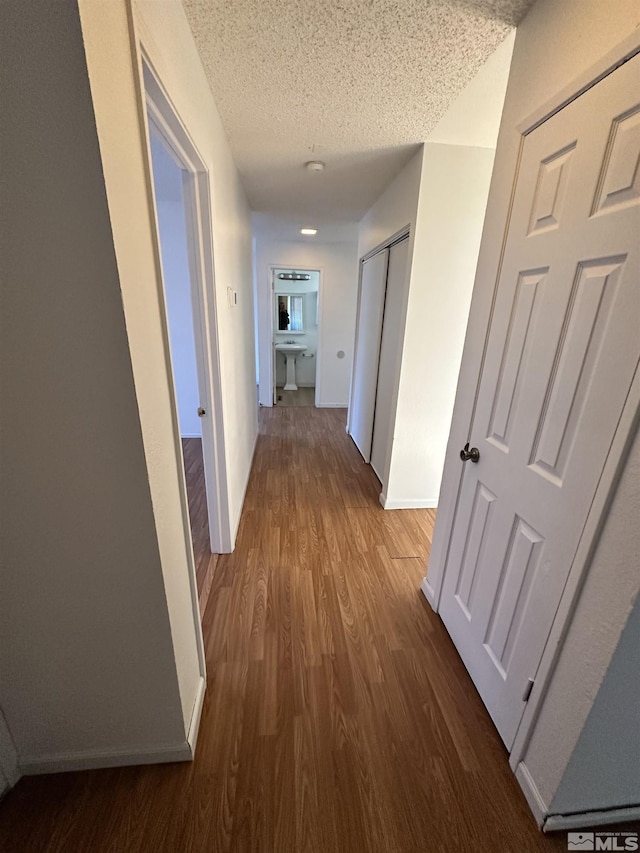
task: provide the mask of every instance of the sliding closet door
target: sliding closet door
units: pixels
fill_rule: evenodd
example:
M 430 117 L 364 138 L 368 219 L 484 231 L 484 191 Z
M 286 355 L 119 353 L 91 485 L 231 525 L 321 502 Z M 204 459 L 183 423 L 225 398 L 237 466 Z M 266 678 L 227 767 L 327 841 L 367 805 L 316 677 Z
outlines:
M 389 251 L 388 269 L 380 351 L 371 455 L 371 465 L 383 485 L 387 452 L 392 430 L 392 403 L 393 393 L 396 382 L 396 371 L 401 336 L 409 240 L 406 238 L 392 246 Z
M 385 249 L 365 261 L 362 266 L 351 398 L 349 416 L 349 431 L 356 445 L 364 457 L 365 463 L 370 461 L 380 348 L 389 251 Z

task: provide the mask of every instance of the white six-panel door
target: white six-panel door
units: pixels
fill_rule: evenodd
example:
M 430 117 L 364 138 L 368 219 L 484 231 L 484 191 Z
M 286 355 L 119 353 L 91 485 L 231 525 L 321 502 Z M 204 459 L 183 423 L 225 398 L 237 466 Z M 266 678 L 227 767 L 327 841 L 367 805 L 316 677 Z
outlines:
M 480 452 L 479 463 L 466 461 L 447 562 L 439 611 L 506 745 L 511 747 L 523 711 L 528 680 L 534 678 L 604 463 L 640 357 L 640 59 L 638 55 L 526 136 L 470 439 Z

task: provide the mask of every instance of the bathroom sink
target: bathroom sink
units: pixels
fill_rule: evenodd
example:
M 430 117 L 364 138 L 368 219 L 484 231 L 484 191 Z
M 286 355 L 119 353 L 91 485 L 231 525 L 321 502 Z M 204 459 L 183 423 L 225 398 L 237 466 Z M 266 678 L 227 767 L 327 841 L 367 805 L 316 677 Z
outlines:
M 307 346 L 302 344 L 290 343 L 286 343 L 282 342 L 275 345 L 275 349 L 280 352 L 286 355 L 289 354 L 295 355 L 300 353 L 306 350 Z
M 276 351 L 283 353 L 286 363 L 286 383 L 284 387 L 284 391 L 298 391 L 295 376 L 296 361 L 295 356 L 300 354 L 307 349 L 306 345 L 287 342 L 283 342 L 275 345 Z

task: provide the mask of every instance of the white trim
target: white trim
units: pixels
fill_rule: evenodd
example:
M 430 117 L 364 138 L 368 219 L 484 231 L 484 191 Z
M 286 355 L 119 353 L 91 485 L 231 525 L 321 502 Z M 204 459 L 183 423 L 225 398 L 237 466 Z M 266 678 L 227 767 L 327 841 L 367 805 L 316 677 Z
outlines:
M 400 381 L 401 377 L 411 280 L 413 269 L 413 235 L 411 224 L 407 224 L 362 257 L 359 261 L 359 266 L 356 311 L 356 326 L 354 336 L 354 352 L 350 380 L 346 432 L 351 436 L 351 415 L 354 391 L 353 381 L 356 367 L 360 306 L 362 287 L 362 275 L 364 262 L 382 251 L 388 251 L 382 322 L 380 334 L 380 350 L 382 345 L 382 337 L 384 326 L 384 315 L 386 309 L 389 265 L 391 257 L 390 251 L 393 246 L 407 240 L 407 258 L 402 298 L 399 335 L 397 345 L 390 411 L 391 417 L 385 454 L 384 469 L 382 476 L 371 466 L 381 485 L 383 490 L 379 497 L 381 505 L 386 509 L 415 508 L 435 508 L 438 502 L 388 501 L 384 490 L 388 488 L 392 457 Z M 375 403 L 372 427 L 372 449 L 375 429 Z M 370 458 L 364 462 L 371 464 Z
M 363 262 L 362 257 L 358 262 L 358 277 L 356 297 L 356 310 L 355 325 L 353 343 L 353 353 L 349 384 L 347 411 L 346 432 L 351 437 L 351 422 L 352 406 L 354 390 L 353 383 L 355 372 L 356 356 L 356 345 L 358 334 L 360 298 L 362 284 Z
M 640 51 L 640 29 L 636 29 L 587 69 L 575 77 L 566 85 L 530 114 L 516 126 L 517 131 L 523 135 L 530 133 L 537 127 L 587 91 Z
M 202 675 L 199 681 L 190 722 L 187 739 L 191 752 L 191 757 L 195 756 L 195 751 L 204 701 L 206 690 L 206 680 Z
M 9 789 L 15 785 L 19 779 L 21 774 L 19 769 L 17 752 L 14 741 L 3 713 L 0 709 L 0 781 L 5 780 L 7 789 Z M 5 792 L 0 784 L 0 796 Z
M 411 225 L 407 224 L 360 258 L 358 264 L 358 280 L 356 300 L 356 323 L 354 333 L 354 346 L 349 389 L 347 422 L 346 429 L 347 433 L 351 436 L 351 413 L 354 393 L 353 382 L 356 367 L 361 293 L 362 287 L 362 276 L 364 262 L 381 252 L 389 249 L 395 244 L 405 239 L 411 239 Z M 399 356 L 396 368 L 394 395 L 397 395 L 397 388 L 400 376 L 402 363 L 402 353 L 406 323 L 406 314 L 408 306 L 408 299 L 410 287 L 411 269 L 413 261 L 413 256 L 407 258 L 407 268 L 405 272 L 405 287 L 403 296 L 405 301 L 403 307 L 401 320 L 402 332 L 399 348 Z M 387 452 L 387 468 L 390 456 L 388 447 Z M 386 295 L 386 281 L 385 283 L 385 299 Z M 391 434 L 390 438 L 391 444 L 393 439 Z
M 526 800 L 539 828 L 541 829 L 548 814 L 548 809 L 528 769 L 522 761 L 515 770 L 515 775 Z
M 24 775 L 35 775 L 122 766 L 189 761 L 193 758 L 192 749 L 186 740 L 184 743 L 150 748 L 142 747 L 137 750 L 92 750 L 36 756 L 22 756 L 19 762 L 19 770 Z
M 324 352 L 324 343 L 323 334 L 324 326 L 323 319 L 324 301 L 323 270 L 319 269 L 319 274 L 317 304 L 317 342 L 315 358 L 316 362 L 314 404 L 316 408 L 320 406 L 320 401 L 322 382 L 322 360 L 321 356 Z
M 181 439 L 190 439 L 195 438 L 200 439 L 202 438 L 201 434 L 181 433 Z
M 359 260 L 359 270 L 356 309 L 356 322 L 353 349 L 353 355 L 350 382 L 349 402 L 347 418 L 347 431 L 366 464 L 370 466 L 373 432 L 375 421 L 375 400 L 376 396 L 379 370 L 379 357 L 384 319 L 384 309 L 388 279 L 389 257 L 389 243 L 384 244 L 368 253 Z M 351 414 L 353 409 L 355 392 L 354 379 L 358 363 L 358 341 L 359 337 L 364 263 L 383 251 L 387 252 L 384 268 L 384 288 L 382 294 L 382 310 L 380 318 L 379 331 L 377 344 L 378 360 L 376 367 L 376 386 L 374 392 L 374 400 L 371 427 L 371 438 L 369 445 L 368 453 L 363 452 L 351 429 Z
M 348 409 L 348 402 L 322 402 L 320 403 L 316 403 L 316 408 L 329 408 Z
M 227 476 L 226 444 L 223 411 L 223 397 L 218 327 L 218 316 L 212 237 L 213 221 L 209 173 L 199 170 L 184 177 L 184 194 L 188 237 L 190 242 L 189 261 L 194 321 L 199 327 L 195 335 L 197 357 L 199 362 L 198 376 L 206 414 L 201 420 L 203 457 L 211 553 L 229 553 L 233 548 L 233 541 L 230 535 L 230 500 Z
M 420 588 L 427 601 L 433 610 L 437 613 L 437 603 L 434 589 L 433 588 L 426 577 L 421 582 Z
M 172 401 L 172 419 L 175 459 L 179 476 L 179 485 L 185 552 L 187 562 L 192 614 L 200 678 L 206 680 L 206 663 L 198 596 L 196 572 L 191 533 L 180 430 L 173 377 L 166 310 L 150 144 L 149 113 L 151 105 L 163 136 L 175 155 L 194 178 L 184 189 L 195 192 L 192 201 L 197 205 L 196 212 L 202 230 L 206 222 L 209 226 L 209 233 L 204 232 L 202 236 L 209 250 L 200 261 L 206 265 L 199 282 L 201 291 L 206 284 L 212 288 L 211 300 L 212 346 L 217 347 L 217 326 L 213 269 L 210 197 L 206 167 L 162 84 L 151 56 L 160 54 L 146 27 L 129 1 L 127 5 L 131 39 L 137 73 L 134 77 L 136 84 L 140 124 L 146 148 L 145 166 L 150 212 L 156 225 L 153 237 L 153 250 L 158 277 L 158 299 L 163 309 L 161 313 L 163 345 Z M 216 381 L 211 398 L 218 403 L 214 410 L 219 427 L 219 435 L 214 436 L 216 500 L 207 500 L 211 532 L 212 503 L 218 516 L 217 528 L 220 532 L 220 544 L 225 544 L 225 531 L 229 530 L 228 515 L 229 503 L 226 479 L 226 462 L 221 404 L 218 360 L 214 365 L 213 377 Z M 184 760 L 192 756 L 177 754 L 181 748 L 175 747 L 176 755 L 172 758 L 162 758 L 162 750 L 157 761 Z M 197 169 L 204 170 L 204 180 L 198 178 Z M 206 476 L 205 443 L 203 439 L 203 458 Z M 185 197 L 185 214 L 188 207 Z M 47 758 L 43 766 L 50 764 Z
M 595 811 L 578 813 L 567 815 L 549 815 L 546 819 L 542 828 L 545 833 L 552 831 L 578 829 L 640 820 L 640 805 L 616 808 L 604 811 Z
M 268 327 L 271 355 L 268 366 L 267 377 L 269 392 L 269 404 L 260 404 L 265 407 L 272 407 L 275 396 L 275 364 L 274 335 L 276 331 L 274 327 L 274 319 L 273 298 L 275 291 L 274 271 L 278 269 L 283 270 L 293 270 L 305 272 L 317 272 L 319 276 L 318 285 L 318 313 L 316 361 L 315 386 L 304 386 L 299 384 L 299 387 L 315 387 L 315 398 L 314 403 L 315 407 L 322 407 L 326 405 L 319 402 L 321 382 L 321 370 L 322 354 L 324 345 L 322 336 L 323 324 L 322 310 L 323 306 L 323 286 L 324 268 L 319 266 L 302 266 L 289 263 L 267 263 L 269 296 L 269 322 Z
M 380 502 L 384 509 L 388 510 L 407 509 L 411 509 L 438 508 L 438 498 L 432 498 L 416 499 L 412 498 L 402 499 L 400 498 L 388 499 L 383 491 L 380 495 Z
M 451 459 L 457 446 L 462 446 L 461 436 L 470 434 L 475 413 L 474 394 L 469 395 L 469 388 L 473 387 L 476 395 L 480 383 L 486 346 L 490 332 L 493 309 L 510 222 L 513 199 L 518 178 L 525 133 L 530 131 L 599 81 L 618 66 L 640 50 L 640 31 L 633 33 L 537 110 L 530 114 L 517 128 L 521 135 L 512 180 L 510 196 L 497 272 L 491 293 L 481 292 L 474 285 L 474 295 L 446 456 Z M 519 725 L 510 756 L 510 765 L 517 775 L 555 667 L 562 644 L 599 535 L 605 512 L 624 464 L 626 453 L 640 407 L 640 377 L 636 374 L 609 452 L 539 666 L 533 690 Z M 451 465 L 445 465 L 441 494 L 440 509 L 434 535 L 428 574 L 420 588 L 434 609 L 438 610 L 463 475 Z
M 203 457 L 211 553 L 230 553 L 233 546 L 229 508 L 224 431 L 223 405 L 218 333 L 218 317 L 213 256 L 209 176 L 206 166 L 163 87 L 141 40 L 141 70 L 146 99 L 145 126 L 149 143 L 149 127 L 159 134 L 184 172 L 183 180 L 185 217 L 187 226 L 188 251 L 199 389 L 201 404 L 207 413 L 202 419 Z M 162 270 L 152 170 L 151 190 L 156 221 L 156 239 L 159 265 Z M 163 286 L 161 294 L 166 326 L 166 301 Z M 180 446 L 178 463 L 184 474 L 184 465 Z M 184 483 L 184 497 L 188 520 L 188 500 Z M 171 383 L 175 401 L 175 385 L 171 370 Z M 171 352 L 167 337 L 168 354 L 171 364 Z M 189 548 L 192 549 L 189 526 Z
M 363 262 L 369 259 L 380 252 L 390 248 L 395 244 L 409 237 L 411 228 L 410 224 L 407 224 L 392 235 L 384 240 L 361 257 L 360 261 Z

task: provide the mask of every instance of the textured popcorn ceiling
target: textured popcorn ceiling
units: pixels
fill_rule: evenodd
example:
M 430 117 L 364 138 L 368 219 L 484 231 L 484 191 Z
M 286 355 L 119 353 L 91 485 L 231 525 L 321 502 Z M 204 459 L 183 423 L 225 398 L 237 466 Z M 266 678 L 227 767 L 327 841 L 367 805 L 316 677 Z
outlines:
M 359 219 L 443 116 L 448 107 L 526 12 L 533 0 L 318 0 L 183 0 L 187 16 L 253 209 L 320 221 Z M 309 174 L 302 166 L 309 159 L 322 159 L 328 166 L 323 174 Z

